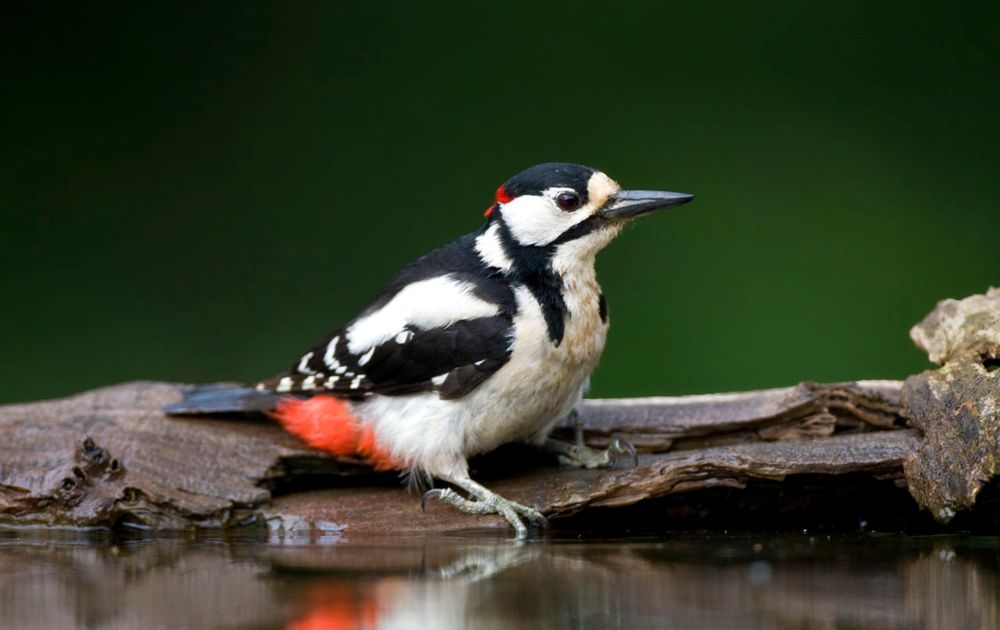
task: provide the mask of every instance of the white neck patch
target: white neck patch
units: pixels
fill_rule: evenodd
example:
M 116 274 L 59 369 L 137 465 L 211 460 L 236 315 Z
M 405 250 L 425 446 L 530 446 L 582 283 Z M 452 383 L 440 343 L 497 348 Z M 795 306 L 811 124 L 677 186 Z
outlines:
M 482 261 L 490 267 L 508 271 L 512 268 L 513 262 L 507 254 L 503 246 L 500 234 L 500 227 L 499 223 L 494 222 L 485 232 L 476 238 L 475 247 L 477 253 Z

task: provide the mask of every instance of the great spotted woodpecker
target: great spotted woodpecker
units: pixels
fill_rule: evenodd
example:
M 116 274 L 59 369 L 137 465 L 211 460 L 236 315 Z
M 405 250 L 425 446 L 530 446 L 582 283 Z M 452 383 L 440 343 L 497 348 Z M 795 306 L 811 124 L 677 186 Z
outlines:
M 527 532 L 522 518 L 545 524 L 544 516 L 534 508 L 505 499 L 469 478 L 467 458 L 515 440 L 543 444 L 554 424 L 570 412 L 582 396 L 605 345 L 608 323 L 607 305 L 595 275 L 595 257 L 630 221 L 659 209 L 690 202 L 692 194 L 624 189 L 602 172 L 582 165 L 549 162 L 522 171 L 499 187 L 481 228 L 429 253 L 403 269 L 358 316 L 300 357 L 287 373 L 249 388 L 209 388 L 197 390 L 164 411 L 173 415 L 256 411 L 270 412 L 289 431 L 313 446 L 340 456 L 362 456 L 377 468 L 405 470 L 444 481 L 466 492 L 466 497 L 449 488 L 429 491 L 423 498 L 437 498 L 471 514 L 502 514 L 521 538 Z

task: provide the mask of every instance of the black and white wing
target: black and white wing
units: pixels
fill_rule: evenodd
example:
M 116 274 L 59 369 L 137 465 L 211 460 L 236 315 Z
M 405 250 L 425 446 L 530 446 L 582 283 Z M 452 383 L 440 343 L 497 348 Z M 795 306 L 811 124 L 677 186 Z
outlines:
M 496 286 L 483 288 L 492 281 L 481 277 L 457 273 L 448 273 L 410 282 L 393 292 L 385 294 L 352 322 L 303 355 L 288 374 L 259 384 L 257 389 L 277 392 L 328 393 L 360 398 L 373 394 L 396 395 L 435 390 L 444 399 L 459 398 L 472 390 L 507 362 L 511 352 L 513 317 L 506 300 L 491 298 L 501 292 Z

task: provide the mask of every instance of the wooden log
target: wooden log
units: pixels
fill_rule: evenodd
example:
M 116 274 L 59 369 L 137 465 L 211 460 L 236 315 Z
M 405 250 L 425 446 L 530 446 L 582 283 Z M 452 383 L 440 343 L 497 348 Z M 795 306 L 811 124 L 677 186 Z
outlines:
M 264 418 L 168 418 L 158 410 L 182 397 L 182 387 L 166 383 L 136 382 L 95 390 L 65 399 L 0 407 L 0 524 L 88 527 L 126 525 L 171 529 L 265 523 L 275 531 L 424 531 L 475 526 L 504 526 L 498 518 L 473 519 L 439 505 L 421 513 L 418 500 L 389 475 L 374 475 L 359 462 L 332 458 L 310 449 Z M 598 448 L 615 435 L 634 442 L 641 450 L 638 466 L 599 470 L 572 470 L 529 456 L 523 464 L 510 463 L 487 481 L 497 492 L 534 505 L 557 518 L 591 508 L 629 505 L 650 498 L 711 487 L 742 487 L 759 480 L 780 480 L 790 475 L 860 473 L 881 478 L 901 476 L 902 460 L 920 444 L 917 432 L 901 428 L 898 381 L 875 381 L 833 385 L 803 384 L 795 387 L 742 393 L 668 398 L 584 401 L 579 412 L 587 442 Z

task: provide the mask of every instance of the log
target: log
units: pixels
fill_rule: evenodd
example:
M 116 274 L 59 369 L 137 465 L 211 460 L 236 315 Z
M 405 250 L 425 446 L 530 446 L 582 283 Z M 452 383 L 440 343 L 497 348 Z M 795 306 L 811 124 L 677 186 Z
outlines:
M 904 384 L 905 406 L 904 413 L 911 423 L 926 435 L 919 448 L 908 455 L 903 468 L 914 497 L 920 506 L 930 511 L 939 522 L 949 522 L 958 512 L 971 508 L 990 480 L 1000 475 L 1000 289 L 992 288 L 982 295 L 974 295 L 961 300 L 945 299 L 921 322 L 911 329 L 911 338 L 935 362 L 942 364 L 941 368 L 909 377 Z
M 330 457 L 307 447 L 265 418 L 171 418 L 158 410 L 182 397 L 185 387 L 167 383 L 135 382 L 86 392 L 66 399 L 0 407 L 0 524 L 95 527 L 131 526 L 170 529 L 264 525 L 276 532 L 408 532 L 505 525 L 499 518 L 471 518 L 438 504 L 421 513 L 418 500 L 391 475 L 373 473 L 360 462 Z M 899 381 L 871 381 L 828 385 L 807 383 L 794 387 L 733 394 L 585 401 L 578 411 L 588 443 L 599 448 L 615 435 L 631 441 L 641 450 L 637 467 L 623 464 L 608 470 L 571 470 L 539 457 L 507 457 L 499 470 L 483 466 L 489 485 L 505 496 L 537 506 L 556 518 L 595 509 L 626 506 L 655 497 L 719 487 L 741 488 L 759 481 L 779 481 L 791 476 L 860 474 L 881 479 L 900 478 L 904 459 L 920 445 L 919 432 L 905 428 L 900 414 Z M 570 434 L 569 426 L 560 426 L 556 433 Z

